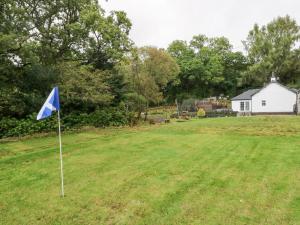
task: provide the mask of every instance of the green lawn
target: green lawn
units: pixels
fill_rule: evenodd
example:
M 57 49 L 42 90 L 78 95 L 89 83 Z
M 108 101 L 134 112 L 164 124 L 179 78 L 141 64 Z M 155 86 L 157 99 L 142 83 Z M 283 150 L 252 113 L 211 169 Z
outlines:
M 144 127 L 85 131 L 80 133 L 63 135 L 65 186 L 66 197 L 62 199 L 59 195 L 60 189 L 58 140 L 56 136 L 50 137 L 37 137 L 15 142 L 0 142 L 0 224 L 10 225 L 45 224 L 79 225 L 88 224 L 145 224 L 149 225 L 184 224 L 197 224 L 209 225 L 226 224 L 230 225 L 239 224 L 281 225 L 286 224 L 300 224 L 300 117 L 275 117 L 226 118 L 202 119 L 183 122 L 173 122 L 168 125 L 157 125 Z

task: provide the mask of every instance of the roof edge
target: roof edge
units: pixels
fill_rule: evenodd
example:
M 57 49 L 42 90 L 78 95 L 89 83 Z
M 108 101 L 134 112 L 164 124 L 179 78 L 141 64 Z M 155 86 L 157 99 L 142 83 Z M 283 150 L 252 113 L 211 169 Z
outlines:
M 290 88 L 282 84 L 277 81 L 273 82 L 271 82 L 266 85 L 259 90 L 258 92 L 254 93 L 251 97 L 254 95 L 255 95 L 260 92 L 260 91 L 264 89 L 271 84 L 277 84 L 282 87 L 289 91 L 294 92 L 292 93 L 298 94 L 299 90 L 297 90 L 297 91 Z

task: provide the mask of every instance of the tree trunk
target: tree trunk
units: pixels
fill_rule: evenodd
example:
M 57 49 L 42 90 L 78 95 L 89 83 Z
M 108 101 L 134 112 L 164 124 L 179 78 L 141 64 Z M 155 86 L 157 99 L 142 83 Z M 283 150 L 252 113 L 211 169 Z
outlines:
M 175 102 L 177 110 L 177 115 L 179 119 L 179 110 L 177 98 L 176 97 Z
M 148 120 L 147 119 L 148 113 L 148 101 L 146 105 L 145 116 L 144 121 Z

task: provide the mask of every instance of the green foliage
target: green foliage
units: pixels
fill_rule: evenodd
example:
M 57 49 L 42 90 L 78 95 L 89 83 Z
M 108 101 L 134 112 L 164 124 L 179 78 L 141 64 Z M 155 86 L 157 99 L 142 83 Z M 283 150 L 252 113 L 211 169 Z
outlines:
M 220 110 L 222 111 L 212 110 L 214 111 L 206 112 L 206 117 L 236 117 L 237 115 L 237 113 L 230 110 Z
M 122 111 L 124 112 L 114 109 L 105 109 L 101 110 L 97 110 L 92 114 L 90 116 L 89 123 L 94 126 L 97 127 L 119 126 L 127 125 L 129 121 L 125 111 Z
M 296 22 L 288 16 L 277 18 L 264 26 L 255 25 L 244 42 L 248 55 L 234 51 L 228 39 L 224 37 L 208 37 L 204 35 L 196 35 L 189 42 L 178 40 L 173 41 L 166 50 L 153 47 L 134 48 L 128 35 L 132 25 L 125 12 L 119 11 L 105 12 L 96 0 L 46 0 L 42 1 L 30 0 L 5 0 L 0 6 L 0 118 L 9 118 L 7 123 L 1 119 L 3 127 L 12 127 L 11 132 L 15 135 L 30 134 L 44 129 L 30 122 L 29 116 L 38 111 L 52 88 L 59 85 L 61 96 L 61 102 L 65 117 L 66 127 L 73 127 L 85 125 L 104 126 L 132 123 L 135 113 L 140 117 L 142 111 L 147 113 L 149 106 L 176 102 L 180 105 L 184 99 L 194 97 L 198 98 L 223 95 L 234 96 L 240 91 L 249 87 L 260 86 L 269 79 L 271 72 L 275 72 L 282 82 L 297 88 L 300 87 L 300 49 L 297 44 L 300 39 L 299 27 Z M 119 104 L 124 102 L 124 109 L 130 118 L 123 120 L 123 113 L 109 111 L 113 107 L 118 108 Z M 48 129 L 54 128 L 50 124 Z M 94 118 L 90 122 L 89 117 Z M 17 122 L 12 118 L 18 118 Z
M 234 95 L 235 93 L 238 80 L 241 76 L 241 74 L 246 68 L 246 61 L 242 54 L 242 53 L 232 51 L 232 47 L 227 39 L 223 37 L 215 38 L 209 38 L 203 35 L 198 35 L 193 37 L 189 44 L 183 41 L 175 41 L 170 44 L 167 51 L 175 58 L 180 67 L 179 79 L 180 79 L 179 85 L 173 86 L 169 92 L 171 99 L 178 98 L 186 93 L 190 96 L 201 97 L 207 97 L 213 95 L 218 95 L 222 94 L 229 95 Z
M 61 122 L 63 130 L 77 129 L 83 126 L 105 127 L 112 126 L 122 126 L 131 124 L 132 120 L 132 114 L 126 112 L 125 107 L 108 107 L 104 109 L 97 110 L 90 114 L 84 113 L 71 113 L 63 116 Z M 0 138 L 18 136 L 30 135 L 35 133 L 56 131 L 58 127 L 57 126 L 57 120 L 55 116 L 50 117 L 46 119 L 38 121 L 36 119 L 36 114 L 27 117 L 19 120 L 15 118 L 2 118 L 0 121 Z
M 128 37 L 131 23 L 124 12 L 115 11 L 108 14 L 93 0 L 85 0 L 71 1 L 59 0 L 54 2 L 49 0 L 42 1 L 28 0 L 8 0 L 0 4 L 1 15 L 0 20 L 0 116 L 23 118 L 32 113 L 37 111 L 53 86 L 59 84 L 66 111 L 78 110 L 78 104 L 84 103 L 81 112 L 90 112 L 100 105 L 118 105 L 121 98 L 118 90 L 120 84 L 110 77 L 111 70 L 131 48 L 132 44 Z
M 159 103 L 163 100 L 163 96 L 166 91 L 168 85 L 175 84 L 178 82 L 178 78 L 179 68 L 176 62 L 166 51 L 152 47 L 143 47 L 145 48 L 135 49 L 130 56 L 119 68 L 119 72 L 124 74 L 128 87 L 130 93 L 136 93 L 135 99 L 138 96 L 142 96 L 147 102 L 147 104 L 155 104 Z
M 244 82 L 246 85 L 259 86 L 266 82 L 268 82 L 272 72 L 275 72 L 276 76 L 280 78 L 280 81 L 286 84 L 295 84 L 299 79 L 300 74 L 299 47 L 297 44 L 300 39 L 300 30 L 295 20 L 291 19 L 288 15 L 284 17 L 278 17 L 266 25 L 259 27 L 256 23 L 253 28 L 249 33 L 247 38 L 244 44 L 247 51 L 248 60 L 251 64 L 248 71 L 244 76 Z
M 77 108 L 81 107 L 84 108 L 88 108 L 92 106 L 94 110 L 98 106 L 109 105 L 113 98 L 112 94 L 110 92 L 110 87 L 106 81 L 106 77 L 108 76 L 106 71 L 95 70 L 90 66 L 81 66 L 77 64 L 73 63 L 65 63 L 60 66 L 61 77 L 60 86 L 61 92 L 61 96 L 67 108 Z M 67 107 L 71 105 L 73 107 Z
M 62 125 L 63 129 L 74 128 L 79 128 L 83 126 L 87 126 L 92 123 L 90 123 L 91 119 L 91 115 L 86 113 L 76 113 L 72 112 L 74 113 L 70 113 L 64 116 L 63 115 L 62 121 Z
M 57 122 L 54 117 L 51 117 L 44 120 L 38 121 L 36 119 L 36 114 L 33 115 L 28 117 L 20 120 L 18 120 L 14 118 L 2 118 L 0 121 L 0 138 L 6 137 L 17 136 L 31 135 L 32 134 L 42 132 L 48 132 L 53 131 L 57 129 Z
M 147 101 L 144 96 L 138 94 L 134 92 L 132 93 L 127 93 L 125 96 L 124 102 L 126 106 L 130 111 L 141 112 L 146 108 L 147 102 Z
M 201 118 L 204 117 L 205 117 L 206 114 L 204 109 L 203 108 L 199 108 L 197 112 L 197 117 Z
M 105 19 L 104 12 L 101 8 L 99 11 L 99 6 L 91 4 L 83 10 L 81 17 L 85 27 L 90 31 L 87 44 L 87 50 L 85 56 L 89 62 L 97 69 L 110 68 L 123 58 L 123 54 L 131 49 L 132 44 L 128 37 L 129 32 L 131 28 L 131 22 L 127 17 L 125 12 L 119 11 L 112 11 Z
M 165 50 L 152 47 L 145 47 L 141 49 L 140 50 L 141 57 L 143 60 L 143 64 L 144 62 L 145 69 L 150 76 L 154 78 L 155 82 L 159 87 L 160 91 L 163 91 L 169 83 L 175 84 L 179 81 L 177 76 L 179 72 L 179 68 L 174 58 L 169 55 Z

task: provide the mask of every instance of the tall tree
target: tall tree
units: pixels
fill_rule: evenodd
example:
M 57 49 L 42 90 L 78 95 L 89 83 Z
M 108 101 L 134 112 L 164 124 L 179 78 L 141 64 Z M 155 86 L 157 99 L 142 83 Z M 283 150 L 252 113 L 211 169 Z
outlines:
M 244 77 L 244 82 L 255 86 L 257 85 L 261 85 L 265 82 L 267 82 L 272 72 L 275 72 L 281 81 L 286 84 L 299 82 L 300 74 L 299 46 L 296 46 L 300 39 L 300 31 L 296 21 L 287 16 L 283 17 L 279 17 L 270 22 L 269 24 L 261 26 L 255 24 L 253 28 L 249 33 L 247 38 L 244 42 L 249 62 L 252 64 Z
M 132 93 L 128 95 L 131 102 L 134 98 L 139 102 L 143 102 L 142 99 L 145 99 L 146 109 L 149 104 L 156 104 L 161 102 L 168 91 L 167 86 L 178 82 L 177 76 L 179 72 L 179 68 L 175 61 L 165 50 L 152 47 L 142 47 L 144 48 L 134 49 L 131 54 L 119 69 L 119 73 L 123 73 L 126 78 L 128 85 L 129 92 Z
M 177 64 L 174 58 L 169 55 L 165 50 L 152 47 L 145 47 L 140 49 L 140 58 L 143 62 L 145 71 L 149 74 L 149 76 L 153 78 L 155 82 L 158 86 L 160 92 L 165 93 L 167 85 L 170 84 L 177 83 L 178 81 L 179 66 Z
M 60 78 L 64 78 L 61 74 L 67 70 L 59 71 L 64 63 L 69 66 L 69 62 L 77 67 L 81 65 L 91 65 L 94 69 L 80 70 L 82 76 L 90 77 L 90 73 L 95 73 L 95 77 L 99 76 L 97 71 L 111 69 L 117 64 L 130 49 L 132 44 L 128 36 L 129 31 L 131 27 L 131 23 L 124 12 L 114 11 L 106 15 L 96 0 L 42 0 L 8 0 L 0 3 L 0 82 L 1 86 L 0 95 L 0 116 L 7 116 L 12 115 L 21 117 L 32 112 L 35 108 L 29 107 L 39 104 L 52 86 L 61 82 Z M 115 77 L 111 85 L 117 84 Z M 9 101 L 11 106 L 7 107 Z
M 232 52 L 232 47 L 229 42 L 225 37 L 209 38 L 204 35 L 195 35 L 192 39 L 189 44 L 183 41 L 175 41 L 170 44 L 167 51 L 175 58 L 180 67 L 180 75 L 179 73 L 180 84 L 173 87 L 171 92 L 174 98 L 181 99 L 179 98 L 196 97 L 207 97 L 213 95 L 221 95 L 219 94 L 231 95 L 235 94 L 235 87 L 241 75 L 241 70 L 243 70 L 245 61 L 242 54 L 237 52 Z
M 87 112 L 95 110 L 97 107 L 102 106 L 109 105 L 114 97 L 111 92 L 111 89 L 109 85 L 106 80 L 106 77 L 109 76 L 110 71 L 106 71 L 96 70 L 90 65 L 85 65 L 83 66 L 77 63 L 70 62 L 58 65 L 61 74 L 60 85 L 61 91 L 62 101 L 65 107 L 65 111 L 72 109 L 73 112 L 74 110 L 81 111 L 87 111 Z

